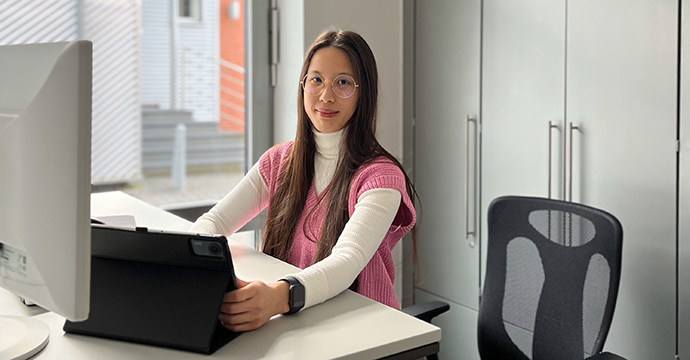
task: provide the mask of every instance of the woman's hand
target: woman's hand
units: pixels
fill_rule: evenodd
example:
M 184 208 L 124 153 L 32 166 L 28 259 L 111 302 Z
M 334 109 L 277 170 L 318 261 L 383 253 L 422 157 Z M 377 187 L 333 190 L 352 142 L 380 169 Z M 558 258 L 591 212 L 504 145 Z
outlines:
M 225 294 L 219 318 L 224 327 L 236 332 L 253 330 L 257 329 L 266 323 L 272 316 L 289 311 L 288 299 L 289 291 L 289 284 L 284 281 L 269 284 L 259 281 L 253 281 L 247 282 L 237 278 L 238 289 Z

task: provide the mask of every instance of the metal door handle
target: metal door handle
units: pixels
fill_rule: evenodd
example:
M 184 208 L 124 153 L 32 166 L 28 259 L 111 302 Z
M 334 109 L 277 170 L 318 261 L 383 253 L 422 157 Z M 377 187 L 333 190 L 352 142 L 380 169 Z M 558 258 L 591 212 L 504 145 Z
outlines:
M 558 125 L 553 124 L 553 122 L 549 120 L 548 125 L 548 147 L 547 152 L 548 156 L 548 173 L 547 177 L 548 191 L 547 191 L 549 200 L 551 198 L 552 188 L 552 175 L 551 177 L 552 171 L 552 128 L 558 128 Z
M 572 122 L 569 122 L 569 135 L 568 133 L 569 141 L 569 169 L 568 190 L 569 194 L 568 197 L 568 201 L 572 202 L 572 195 L 573 173 L 572 171 L 573 167 L 573 129 L 579 129 L 579 127 L 572 124 Z
M 469 158 L 469 122 L 475 122 L 474 143 L 473 174 L 477 175 L 477 125 L 476 120 L 467 115 L 465 125 L 465 198 L 464 196 L 465 204 L 465 218 L 466 240 L 471 235 L 476 236 L 474 225 L 472 231 L 469 231 Z M 473 205 L 476 212 L 477 200 L 477 182 L 475 179 L 474 186 Z M 473 243 L 469 246 L 473 247 Z

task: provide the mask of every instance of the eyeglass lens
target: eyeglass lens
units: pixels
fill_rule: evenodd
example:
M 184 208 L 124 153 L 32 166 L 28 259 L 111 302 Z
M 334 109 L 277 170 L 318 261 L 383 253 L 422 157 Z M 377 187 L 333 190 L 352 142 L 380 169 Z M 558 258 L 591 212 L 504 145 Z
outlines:
M 334 93 L 341 98 L 347 98 L 353 95 L 356 88 L 354 79 L 347 75 L 341 75 L 332 80 L 332 88 Z M 320 74 L 307 74 L 303 82 L 303 88 L 308 94 L 316 96 L 321 94 L 325 88 L 325 83 L 331 81 L 325 80 Z

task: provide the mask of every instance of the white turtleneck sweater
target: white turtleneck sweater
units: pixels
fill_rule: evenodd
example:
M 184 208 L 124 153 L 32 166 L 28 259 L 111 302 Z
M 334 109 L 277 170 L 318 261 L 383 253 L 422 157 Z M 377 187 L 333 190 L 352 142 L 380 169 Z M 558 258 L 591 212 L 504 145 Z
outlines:
M 397 189 L 377 188 L 362 193 L 358 199 L 354 211 L 333 248 L 331 255 L 319 262 L 291 275 L 300 281 L 305 287 L 305 309 L 335 296 L 349 287 L 373 256 L 391 225 L 401 203 L 401 194 Z M 260 173 L 257 162 L 235 188 L 207 213 L 201 216 L 189 230 L 200 233 L 231 235 L 264 209 L 269 203 L 269 190 Z M 343 130 L 328 134 L 314 132 L 316 144 L 314 185 L 318 196 L 330 183 L 337 167 L 343 138 Z

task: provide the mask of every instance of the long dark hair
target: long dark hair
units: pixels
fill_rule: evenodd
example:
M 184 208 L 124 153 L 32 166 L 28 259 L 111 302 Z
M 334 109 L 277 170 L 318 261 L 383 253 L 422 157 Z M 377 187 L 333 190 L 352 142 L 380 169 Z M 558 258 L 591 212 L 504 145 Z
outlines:
M 328 47 L 339 49 L 347 55 L 354 69 L 355 81 L 360 84 L 357 108 L 345 126 L 340 158 L 330 185 L 319 195 L 318 203 L 327 196 L 328 202 L 323 227 L 320 234 L 315 234 L 320 240 L 312 238 L 306 228 L 309 222 L 305 221 L 304 233 L 311 240 L 318 243 L 312 264 L 328 257 L 349 218 L 348 207 L 350 184 L 356 172 L 362 165 L 381 157 L 387 158 L 399 167 L 405 175 L 407 192 L 413 203 L 416 192 L 399 161 L 384 149 L 375 138 L 378 100 L 378 74 L 374 55 L 365 40 L 359 35 L 350 31 L 328 31 L 321 34 L 311 46 L 306 54 L 301 72 L 300 80 L 306 75 L 314 55 L 318 50 Z M 290 152 L 286 158 L 279 176 L 279 184 L 275 194 L 271 200 L 265 230 L 263 252 L 284 261 L 288 261 L 294 233 L 304 208 L 308 193 L 314 177 L 314 160 L 316 149 L 313 126 L 304 107 L 304 93 L 301 84 L 298 90 L 298 121 L 296 137 Z M 308 214 L 307 220 L 317 207 L 316 205 Z

